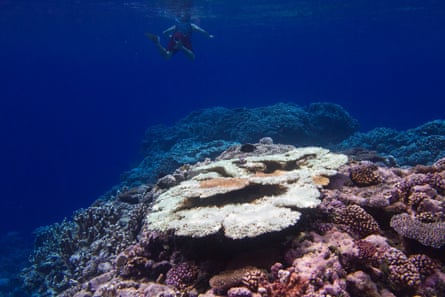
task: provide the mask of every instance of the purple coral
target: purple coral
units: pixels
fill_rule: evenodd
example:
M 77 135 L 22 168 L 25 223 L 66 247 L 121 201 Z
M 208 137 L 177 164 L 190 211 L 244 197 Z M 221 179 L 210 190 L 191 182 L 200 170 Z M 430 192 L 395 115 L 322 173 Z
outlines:
M 439 267 L 437 263 L 432 259 L 426 255 L 422 254 L 414 254 L 416 255 L 411 255 L 408 260 L 415 265 L 419 272 L 422 279 L 424 279 L 429 276 L 433 274 L 435 270 Z
M 358 249 L 358 258 L 364 260 L 370 259 L 375 255 L 377 251 L 377 247 L 372 243 L 368 241 L 364 240 L 359 240 L 355 242 L 355 243 Z
M 422 244 L 429 247 L 439 248 L 445 244 L 445 223 L 443 222 L 424 223 L 417 220 L 405 213 L 395 215 L 391 218 L 390 225 L 399 235 L 412 239 L 416 240 Z
M 193 284 L 197 280 L 198 272 L 198 267 L 194 263 L 190 262 L 184 262 L 174 266 L 167 272 L 166 277 L 165 283 L 170 286 L 172 286 L 179 289 L 183 289 Z
M 445 157 L 443 158 L 442 158 L 436 161 L 433 165 L 433 167 L 440 171 L 444 171 L 445 169 Z
M 430 175 L 415 173 L 416 174 L 411 174 L 406 177 L 395 185 L 395 188 L 393 194 L 394 198 L 398 199 L 402 201 L 403 201 L 408 198 L 408 196 L 411 192 L 413 187 L 419 186 L 430 185 L 428 184 L 434 185 L 434 179 Z
M 394 248 L 389 248 L 384 256 L 384 260 L 388 265 L 388 273 L 389 281 L 396 287 L 407 287 L 411 288 L 416 287 L 420 284 L 420 275 L 417 268 L 414 263 L 409 260 L 404 253 Z
M 229 297 L 250 297 L 252 296 L 252 292 L 247 288 L 243 287 L 232 287 L 232 288 L 228 290 L 227 295 Z
M 378 224 L 374 218 L 361 207 L 357 205 L 350 205 L 336 211 L 334 215 L 334 223 L 344 225 L 353 230 L 353 232 L 357 233 L 361 236 L 365 236 L 371 234 L 379 232 L 379 228 Z
M 445 193 L 445 172 L 439 172 L 441 173 L 436 173 L 432 175 L 431 179 L 432 179 L 431 183 L 439 192 L 444 193 Z

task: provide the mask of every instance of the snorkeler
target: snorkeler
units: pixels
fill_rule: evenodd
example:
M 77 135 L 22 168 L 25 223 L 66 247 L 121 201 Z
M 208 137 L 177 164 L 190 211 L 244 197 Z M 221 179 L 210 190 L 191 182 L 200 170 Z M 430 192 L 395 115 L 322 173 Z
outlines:
M 214 36 L 210 34 L 206 31 L 197 25 L 191 22 L 190 14 L 181 14 L 177 19 L 177 24 L 174 25 L 163 31 L 164 36 L 169 37 L 169 41 L 166 47 L 163 47 L 160 41 L 160 36 L 150 33 L 146 33 L 146 36 L 155 43 L 163 57 L 168 60 L 176 53 L 180 51 L 184 52 L 191 60 L 195 60 L 195 55 L 192 48 L 192 44 L 191 39 L 193 31 L 199 32 L 203 34 L 209 38 L 214 38 Z

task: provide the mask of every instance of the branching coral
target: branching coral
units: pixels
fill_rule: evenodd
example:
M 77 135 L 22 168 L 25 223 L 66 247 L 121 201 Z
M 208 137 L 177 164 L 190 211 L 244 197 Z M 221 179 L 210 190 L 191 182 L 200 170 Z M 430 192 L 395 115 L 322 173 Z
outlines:
M 37 248 L 32 257 L 34 268 L 27 271 L 27 280 L 36 293 L 50 292 L 64 297 L 83 296 L 191 296 L 214 297 L 221 294 L 231 297 L 300 297 L 343 296 L 441 296 L 444 286 L 443 255 L 436 250 L 401 240 L 390 227 L 402 236 L 414 239 L 425 245 L 438 248 L 445 245 L 444 189 L 445 159 L 432 166 L 409 168 L 385 168 L 369 163 L 351 162 L 343 166 L 344 156 L 334 154 L 322 149 L 285 150 L 278 154 L 256 154 L 259 150 L 257 145 L 249 155 L 226 160 L 209 161 L 183 167 L 181 175 L 172 175 L 154 187 L 140 199 L 133 199 L 138 192 L 128 191 L 129 197 L 120 196 L 108 202 L 102 201 L 75 214 L 74 220 L 43 229 L 37 236 Z M 227 267 L 251 266 L 215 274 L 222 269 L 221 264 L 230 262 Z M 295 228 L 286 228 L 299 220 L 305 223 Z M 147 212 L 148 203 L 131 204 L 142 200 L 153 203 Z M 255 267 L 266 267 L 272 265 L 269 272 Z

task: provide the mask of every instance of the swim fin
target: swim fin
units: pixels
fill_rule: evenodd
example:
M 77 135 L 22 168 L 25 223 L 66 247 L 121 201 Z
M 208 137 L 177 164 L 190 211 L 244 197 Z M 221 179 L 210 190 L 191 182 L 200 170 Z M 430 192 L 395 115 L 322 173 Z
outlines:
M 146 31 L 145 35 L 156 44 L 160 44 L 160 37 L 157 35 L 147 32 Z

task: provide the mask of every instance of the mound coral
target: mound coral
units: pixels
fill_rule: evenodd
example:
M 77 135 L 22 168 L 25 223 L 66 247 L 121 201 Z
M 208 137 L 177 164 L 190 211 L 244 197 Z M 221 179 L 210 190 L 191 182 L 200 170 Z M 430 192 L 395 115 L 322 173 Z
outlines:
M 379 174 L 377 165 L 374 164 L 369 162 L 364 162 L 350 169 L 350 177 L 353 182 L 358 186 L 366 186 L 375 185 L 381 182 L 381 178 Z
M 357 205 L 349 205 L 349 206 L 336 210 L 334 214 L 334 221 L 335 223 L 344 225 L 348 228 L 355 233 L 359 234 L 361 236 L 365 236 L 370 234 L 377 233 L 380 231 L 378 224 L 374 218 L 361 207 Z
M 389 248 L 384 255 L 384 260 L 387 265 L 388 273 L 389 280 L 392 285 L 396 287 L 408 287 L 410 288 L 418 286 L 420 283 L 420 275 L 417 268 L 414 263 L 410 262 L 404 253 L 394 248 Z
M 227 290 L 233 287 L 236 287 L 240 285 L 244 285 L 250 289 L 256 290 L 261 282 L 266 279 L 265 275 L 260 269 L 253 267 L 248 266 L 237 269 L 224 271 L 219 274 L 212 277 L 209 282 L 210 286 L 215 292 L 224 294 Z
M 203 237 L 223 231 L 226 237 L 234 239 L 253 237 L 276 231 L 280 231 L 295 224 L 299 219 L 301 214 L 299 210 L 316 207 L 320 202 L 319 185 L 314 182 L 314 176 L 331 176 L 335 174 L 337 169 L 347 161 L 347 156 L 332 153 L 325 149 L 314 147 L 308 147 L 293 150 L 280 154 L 247 157 L 241 163 L 239 159 L 222 160 L 206 164 L 201 164 L 191 169 L 188 175 L 193 177 L 163 192 L 155 200 L 151 211 L 147 217 L 146 226 L 151 231 L 173 231 L 176 235 L 192 237 Z
M 173 267 L 167 272 L 166 277 L 165 283 L 170 286 L 180 289 L 182 289 L 193 284 L 197 280 L 198 272 L 198 267 L 194 264 L 190 262 L 185 262 L 177 264 Z

